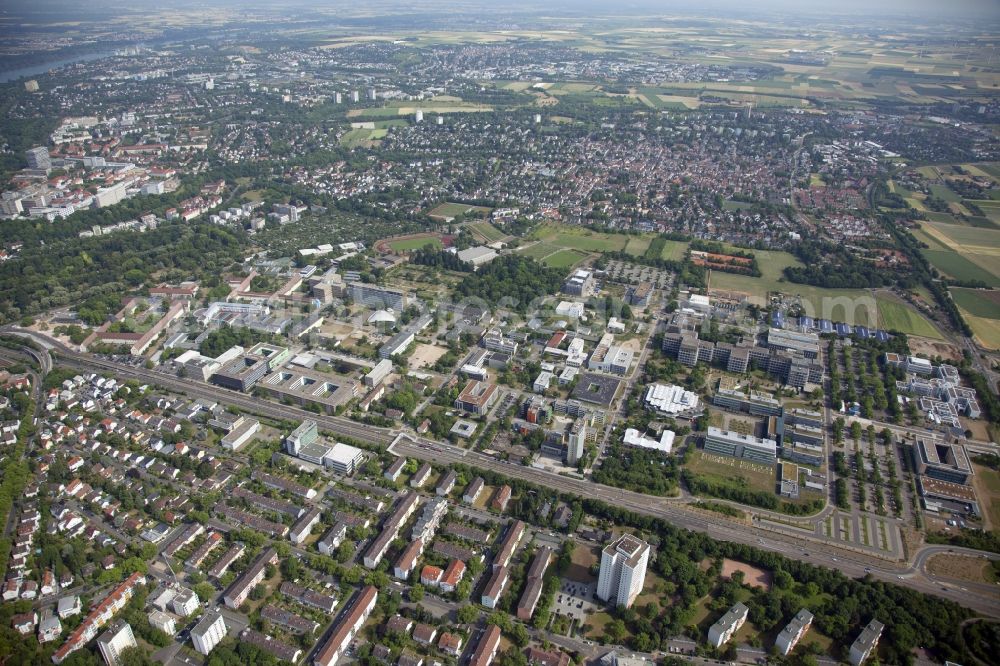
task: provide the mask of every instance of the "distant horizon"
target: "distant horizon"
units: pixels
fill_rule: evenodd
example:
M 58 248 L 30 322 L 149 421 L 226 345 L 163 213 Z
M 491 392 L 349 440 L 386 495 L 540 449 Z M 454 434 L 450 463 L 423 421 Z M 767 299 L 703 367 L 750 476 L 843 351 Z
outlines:
M 417 0 L 409 1 L 383 0 L 366 3 L 364 10 L 349 12 L 347 17 L 356 18 L 390 15 L 394 10 L 406 14 L 425 12 L 430 15 L 446 10 L 453 12 L 488 7 L 498 15 L 517 13 L 555 15 L 562 12 L 568 17 L 605 16 L 609 14 L 623 18 L 639 15 L 665 15 L 673 13 L 689 16 L 760 16 L 782 13 L 792 20 L 813 17 L 876 17 L 884 19 L 896 16 L 903 22 L 923 18 L 953 18 L 957 20 L 992 19 L 991 23 L 1000 24 L 1000 0 L 952 0 L 946 4 L 935 0 L 840 0 L 834 3 L 824 0 L 753 0 L 749 3 L 738 0 L 627 0 L 610 4 L 604 0 L 557 0 L 541 3 L 530 0 L 506 0 L 499 3 L 491 0 Z M 139 2 L 129 4 L 128 11 L 139 13 L 149 10 L 220 7 L 241 8 L 250 10 L 291 11 L 312 8 L 320 12 L 341 9 L 358 9 L 358 5 L 344 0 L 207 0 L 163 0 L 155 4 Z M 76 17 L 123 9 L 120 4 L 111 0 L 95 0 L 85 8 L 72 0 L 14 0 L 6 3 L 0 17 L 35 16 L 51 13 L 71 14 Z

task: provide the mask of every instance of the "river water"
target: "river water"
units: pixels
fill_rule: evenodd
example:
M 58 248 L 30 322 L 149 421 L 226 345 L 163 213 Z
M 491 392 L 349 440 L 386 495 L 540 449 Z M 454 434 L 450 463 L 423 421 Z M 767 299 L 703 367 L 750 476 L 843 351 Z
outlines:
M 81 62 L 88 62 L 113 55 L 113 52 L 102 52 L 85 54 L 74 57 L 16 69 L 0 71 L 0 83 L 15 81 L 21 78 L 36 76 L 47 73 L 51 69 Z

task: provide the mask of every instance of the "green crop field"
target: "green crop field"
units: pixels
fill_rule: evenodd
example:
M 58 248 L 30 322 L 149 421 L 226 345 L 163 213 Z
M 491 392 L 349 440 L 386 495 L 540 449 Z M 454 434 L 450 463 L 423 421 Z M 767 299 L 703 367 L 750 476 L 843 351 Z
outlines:
M 940 223 L 927 223 L 935 230 L 943 234 L 948 239 L 957 244 L 974 248 L 993 249 L 1000 249 L 1000 230 L 988 230 L 984 231 L 976 228 L 963 225 Z
M 973 331 L 977 339 L 982 346 L 992 349 L 1000 349 L 1000 291 L 993 291 L 953 288 L 951 293 L 964 318 Z
M 986 284 L 995 287 L 1000 286 L 1000 280 L 994 275 L 952 250 L 923 250 L 924 254 L 934 267 L 945 274 L 958 280 L 980 280 Z
M 429 245 L 437 249 L 443 248 L 443 242 L 437 237 L 428 236 L 425 237 L 402 239 L 391 241 L 388 244 L 391 249 L 398 252 L 402 252 L 419 249 Z
M 959 307 L 975 316 L 1000 320 L 1000 291 L 992 291 L 958 288 L 953 288 L 951 292 L 953 299 Z
M 959 202 L 961 197 L 950 188 L 944 185 L 930 185 L 931 194 L 949 202 Z
M 885 330 L 902 332 L 906 334 L 941 339 L 942 337 L 933 324 L 908 305 L 895 300 L 880 296 L 877 300 L 879 315 L 877 327 Z

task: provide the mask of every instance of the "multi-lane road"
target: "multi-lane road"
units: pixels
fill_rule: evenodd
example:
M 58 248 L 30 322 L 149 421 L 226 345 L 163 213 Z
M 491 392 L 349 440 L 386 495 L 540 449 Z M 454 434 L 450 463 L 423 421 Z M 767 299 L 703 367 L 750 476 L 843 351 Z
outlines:
M 911 554 L 911 562 L 892 562 L 841 548 L 833 543 L 794 534 L 761 529 L 752 525 L 704 515 L 676 502 L 561 475 L 547 470 L 507 463 L 486 455 L 406 432 L 359 424 L 345 418 L 314 413 L 236 392 L 202 382 L 79 354 L 46 337 L 33 335 L 33 339 L 58 354 L 60 364 L 85 370 L 112 373 L 120 377 L 158 385 L 190 397 L 215 400 L 261 416 L 278 419 L 314 419 L 322 430 L 389 448 L 393 453 L 438 464 L 465 464 L 586 498 L 592 498 L 642 514 L 662 519 L 675 526 L 704 533 L 715 539 L 745 544 L 780 553 L 791 558 L 839 570 L 851 577 L 869 576 L 949 599 L 980 613 L 1000 618 L 1000 587 L 945 579 L 928 574 L 924 566 L 932 555 L 948 551 L 948 547 L 926 546 Z M 953 550 L 995 559 L 1000 556 L 972 551 Z

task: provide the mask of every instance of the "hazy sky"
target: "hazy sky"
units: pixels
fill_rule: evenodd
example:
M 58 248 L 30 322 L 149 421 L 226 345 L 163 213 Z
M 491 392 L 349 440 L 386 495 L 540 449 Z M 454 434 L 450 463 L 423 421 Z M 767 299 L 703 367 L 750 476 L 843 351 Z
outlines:
M 230 7 L 267 7 L 273 9 L 304 7 L 345 8 L 350 14 L 352 9 L 365 8 L 377 13 L 410 12 L 421 9 L 440 10 L 452 5 L 462 8 L 478 7 L 504 14 L 517 10 L 558 16 L 561 12 L 576 16 L 589 13 L 605 15 L 645 13 L 668 14 L 674 12 L 690 15 L 704 14 L 742 16 L 755 13 L 782 14 L 795 18 L 809 15 L 890 16 L 905 18 L 930 15 L 962 18 L 977 17 L 1000 22 L 1000 0 L 397 0 L 370 0 L 359 5 L 355 0 L 132 0 L 125 6 L 135 10 L 178 9 L 219 5 Z M 104 10 L 122 6 L 121 0 L 91 0 L 83 4 L 77 0 L 1 0 L 0 14 L 21 12 L 42 13 L 71 9 L 77 14 L 86 14 L 88 6 Z

